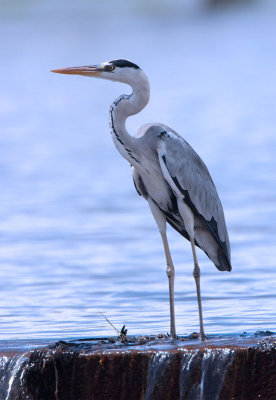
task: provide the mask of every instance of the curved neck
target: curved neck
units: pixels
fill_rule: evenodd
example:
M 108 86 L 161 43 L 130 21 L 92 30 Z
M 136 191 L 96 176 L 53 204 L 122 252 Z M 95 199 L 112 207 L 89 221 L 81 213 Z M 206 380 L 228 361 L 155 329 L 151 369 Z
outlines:
M 123 95 L 114 101 L 110 109 L 110 127 L 113 140 L 116 147 L 123 157 L 133 165 L 139 162 L 139 151 L 136 139 L 127 132 L 125 124 L 127 118 L 140 112 L 148 103 L 150 95 L 150 89 L 148 80 L 145 74 L 141 70 L 141 73 L 139 81 L 133 82 L 125 82 L 132 86 L 133 92 L 129 95 Z

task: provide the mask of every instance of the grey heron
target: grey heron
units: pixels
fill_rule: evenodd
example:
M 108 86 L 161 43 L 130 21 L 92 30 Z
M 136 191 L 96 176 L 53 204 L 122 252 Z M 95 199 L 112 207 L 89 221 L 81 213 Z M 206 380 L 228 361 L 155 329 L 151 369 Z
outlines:
M 141 68 L 128 60 L 118 59 L 101 64 L 57 69 L 51 71 L 56 73 L 80 75 L 94 77 L 125 83 L 132 87 L 132 93 L 128 95 L 123 94 L 113 102 L 110 108 L 110 125 L 113 141 L 120 154 L 129 162 L 133 169 L 133 178 L 135 187 L 139 195 L 147 200 L 151 211 L 160 232 L 163 244 L 167 266 L 166 271 L 169 282 L 170 316 L 170 334 L 172 338 L 176 338 L 174 303 L 174 283 L 175 271 L 168 243 L 166 232 L 166 223 L 170 225 L 191 243 L 194 264 L 193 275 L 195 280 L 199 313 L 200 333 L 201 340 L 205 338 L 202 310 L 200 286 L 200 270 L 197 259 L 196 246 L 203 250 L 214 264 L 219 271 L 231 271 L 230 247 L 223 209 L 213 181 L 205 164 L 189 144 L 176 131 L 161 123 L 150 123 L 142 126 L 134 136 L 130 135 L 126 129 L 125 123 L 127 118 L 140 112 L 149 103 L 150 89 L 148 78 Z

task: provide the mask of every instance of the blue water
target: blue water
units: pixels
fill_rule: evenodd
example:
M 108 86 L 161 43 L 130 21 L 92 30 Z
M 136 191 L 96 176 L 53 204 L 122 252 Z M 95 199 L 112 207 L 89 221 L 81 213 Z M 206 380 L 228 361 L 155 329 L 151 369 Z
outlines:
M 233 272 L 220 273 L 202 252 L 198 253 L 202 274 L 203 312 L 206 332 L 210 334 L 253 332 L 260 330 L 276 331 L 276 248 L 275 244 L 276 182 L 276 45 L 275 2 L 271 0 L 248 2 L 239 7 L 210 10 L 176 1 L 143 3 L 123 1 L 112 3 L 57 1 L 0 2 L 0 326 L 0 339 L 55 338 L 111 335 L 116 334 L 103 317 L 102 312 L 119 330 L 125 324 L 130 334 L 154 334 L 169 331 L 168 285 L 161 240 L 146 203 L 136 194 L 128 165 L 117 152 L 110 137 L 108 123 L 109 103 L 128 88 L 122 85 L 79 77 L 54 75 L 48 71 L 58 67 L 96 63 L 116 58 L 128 58 L 140 65 L 149 76 L 152 92 L 150 104 L 141 114 L 130 119 L 127 126 L 132 133 L 144 122 L 162 121 L 182 134 L 201 156 L 209 167 L 224 206 L 232 249 Z M 169 227 L 168 235 L 176 270 L 176 325 L 179 335 L 198 331 L 198 315 L 190 244 Z

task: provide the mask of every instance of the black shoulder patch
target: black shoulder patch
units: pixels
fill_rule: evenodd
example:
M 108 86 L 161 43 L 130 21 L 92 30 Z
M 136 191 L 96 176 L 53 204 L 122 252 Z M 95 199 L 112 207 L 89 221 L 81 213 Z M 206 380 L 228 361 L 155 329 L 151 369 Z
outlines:
M 142 179 L 140 175 L 138 175 L 138 179 L 136 183 L 134 178 L 133 180 L 134 184 L 134 185 L 137 192 L 140 196 L 142 196 L 147 199 L 148 195 L 146 188 Z
M 137 65 L 127 60 L 122 59 L 119 59 L 111 61 L 108 62 L 116 67 L 124 68 L 125 67 L 137 69 L 141 69 Z

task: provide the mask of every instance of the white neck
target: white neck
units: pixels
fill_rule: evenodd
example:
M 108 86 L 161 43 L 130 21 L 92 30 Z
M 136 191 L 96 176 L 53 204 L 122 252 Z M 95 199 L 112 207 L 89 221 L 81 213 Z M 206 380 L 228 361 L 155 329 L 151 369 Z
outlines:
M 139 113 L 148 103 L 150 95 L 150 89 L 148 80 L 144 72 L 140 70 L 139 80 L 137 80 L 137 73 L 134 79 L 129 79 L 127 83 L 132 87 L 133 91 L 131 95 L 122 95 L 111 105 L 110 112 L 110 124 L 112 137 L 116 147 L 123 157 L 133 165 L 139 163 L 139 151 L 136 139 L 127 132 L 125 125 L 126 119 L 130 116 Z

